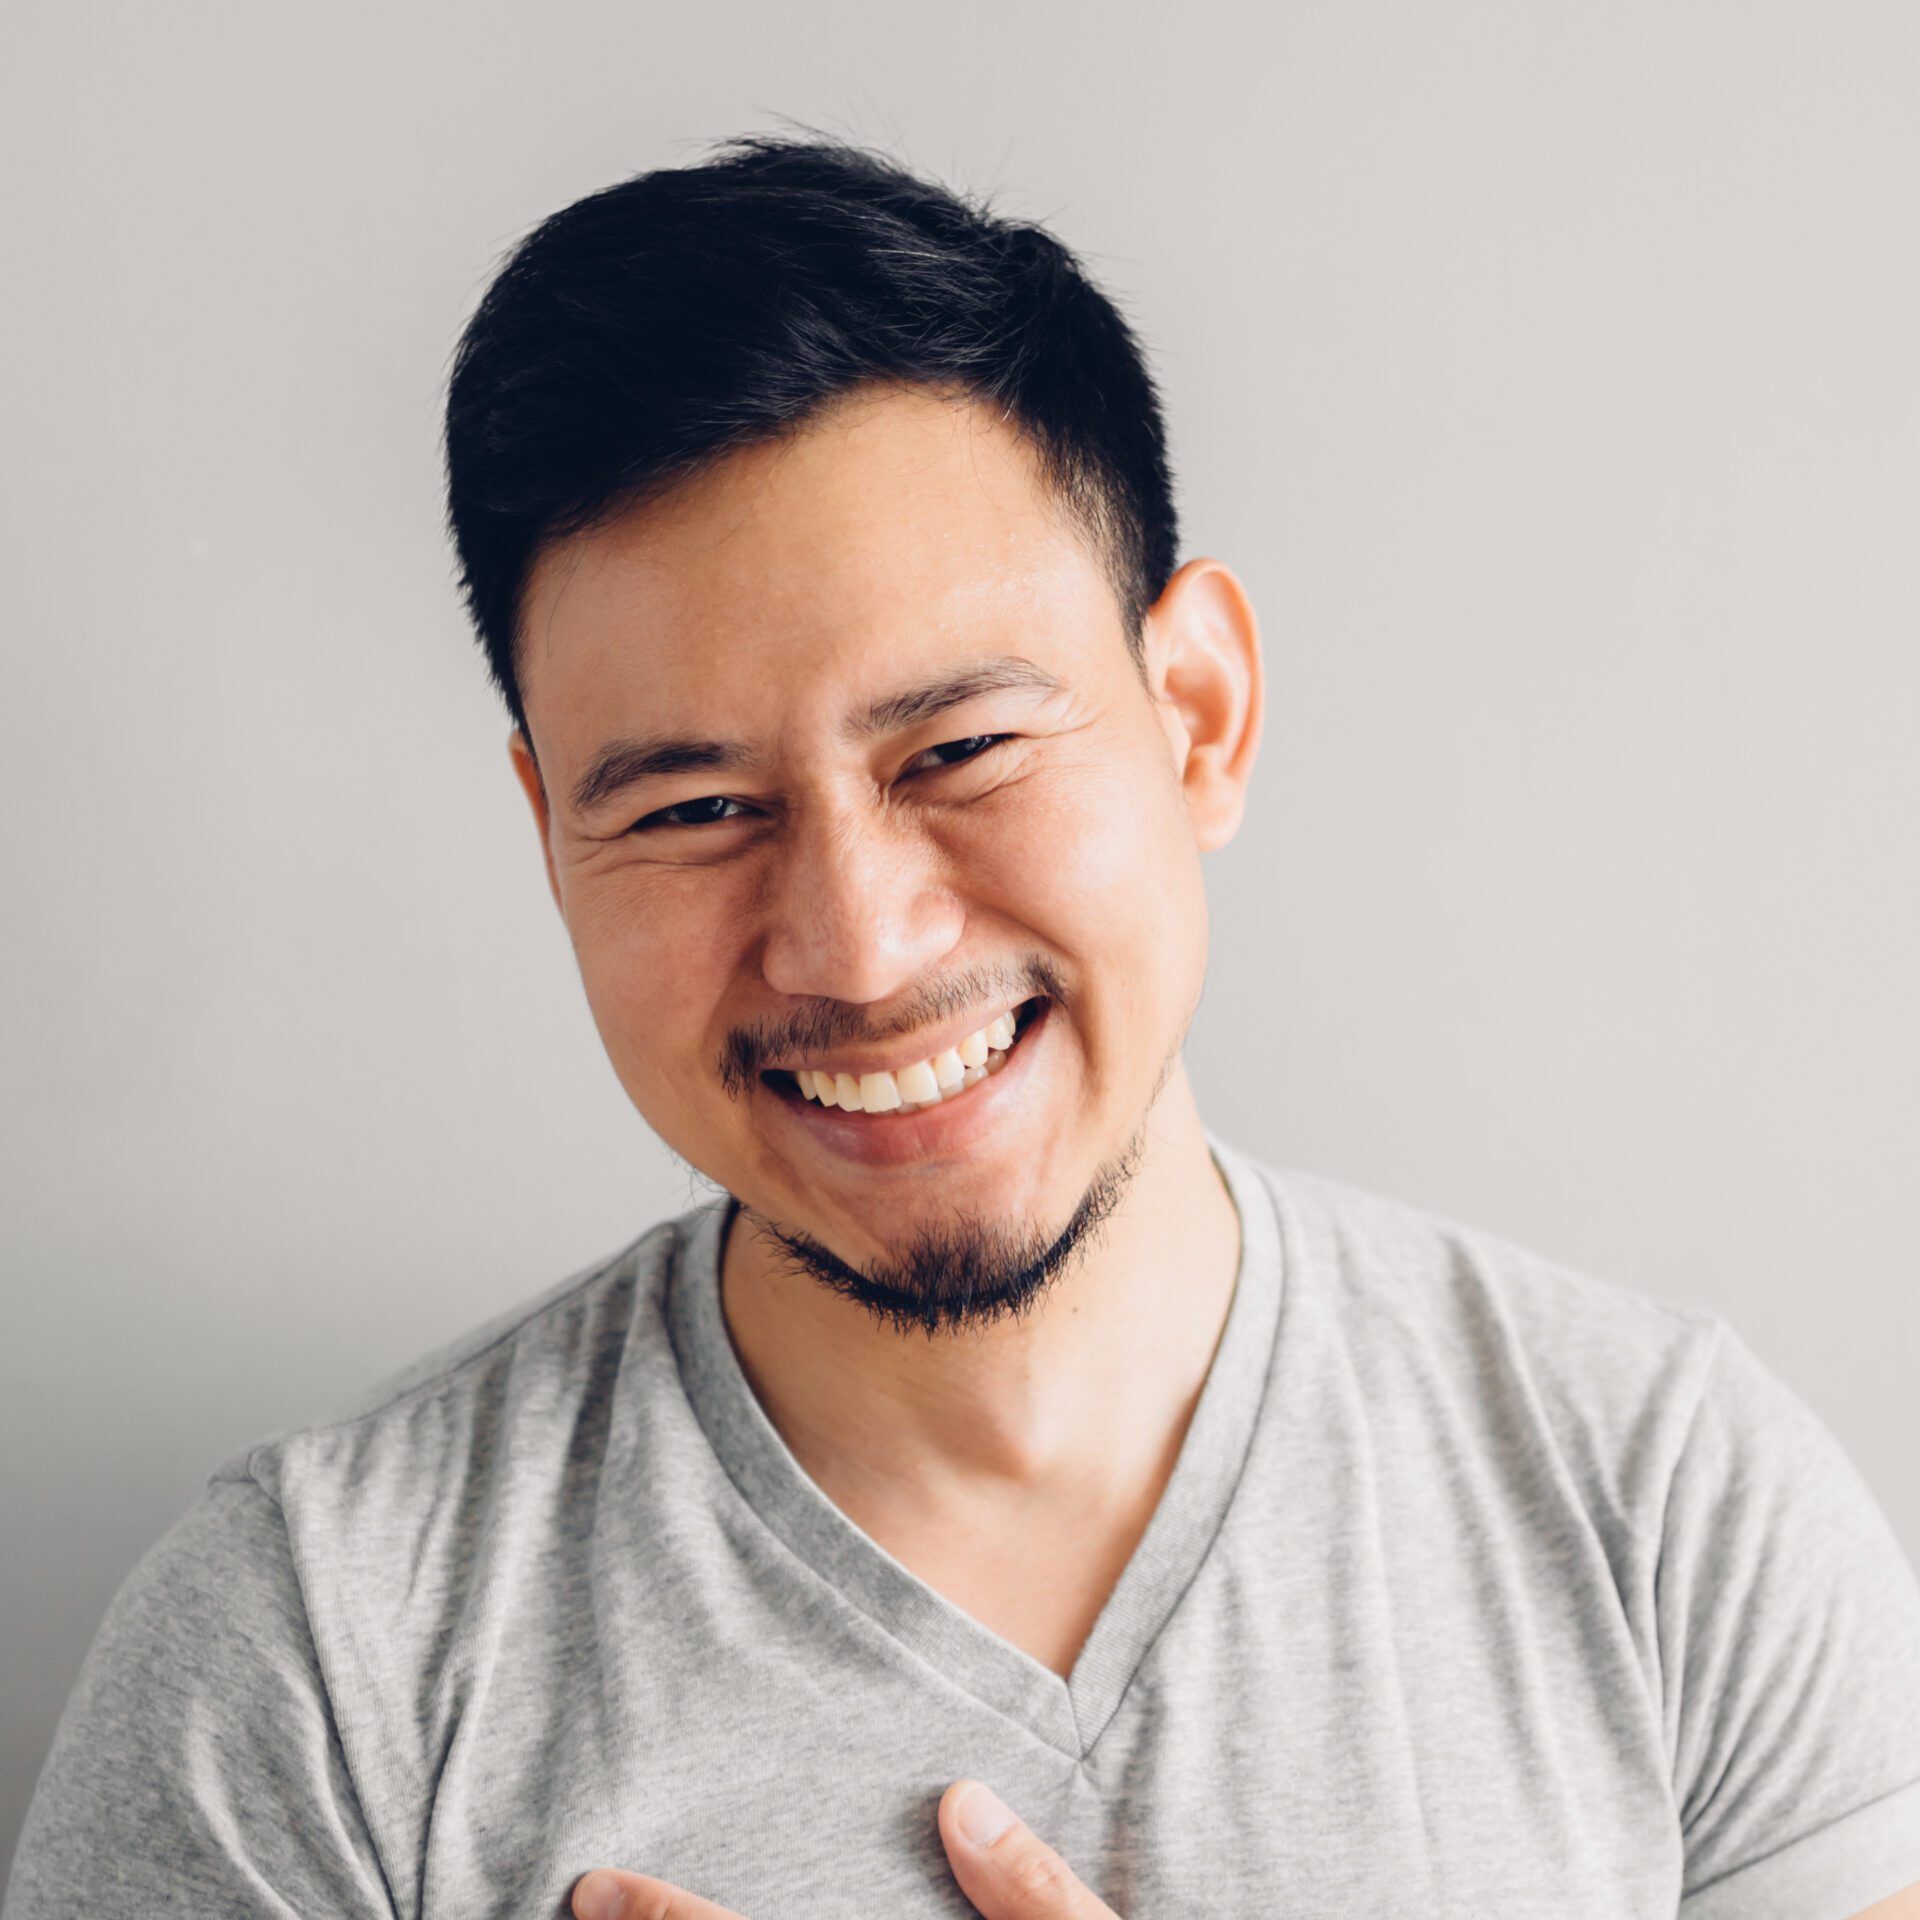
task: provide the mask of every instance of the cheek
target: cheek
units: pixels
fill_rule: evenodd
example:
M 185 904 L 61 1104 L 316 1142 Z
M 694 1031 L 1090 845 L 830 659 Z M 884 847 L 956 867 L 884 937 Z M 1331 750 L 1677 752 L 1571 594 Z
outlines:
M 1198 855 L 1178 785 L 1157 760 L 1092 759 L 1061 764 L 1018 784 L 978 832 L 972 848 L 976 905 L 1017 920 L 1084 971 L 1091 991 L 1129 1025 L 1186 1015 L 1184 1004 L 1163 1016 L 1160 1003 L 1190 997 L 1196 956 L 1204 947 L 1204 901 Z
M 729 919 L 724 886 L 710 870 L 657 873 L 634 870 L 601 875 L 573 890 L 567 921 L 590 1010 L 619 1077 L 636 1099 L 648 1089 L 647 1107 L 681 1105 L 689 1072 L 711 1071 L 712 1010 L 732 969 L 725 948 Z

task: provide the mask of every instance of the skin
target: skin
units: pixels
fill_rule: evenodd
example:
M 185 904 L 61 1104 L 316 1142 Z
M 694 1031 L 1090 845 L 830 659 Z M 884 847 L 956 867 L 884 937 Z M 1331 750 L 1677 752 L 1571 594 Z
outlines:
M 691 483 L 542 553 L 522 604 L 521 691 L 529 725 L 508 743 L 596 1024 L 621 1085 L 660 1138 L 742 1203 L 722 1255 L 722 1304 L 742 1369 L 807 1474 L 887 1551 L 994 1630 L 1066 1674 L 1165 1488 L 1217 1344 L 1239 1260 L 1237 1217 L 1210 1157 L 1179 1050 L 1203 980 L 1207 929 L 1200 859 L 1237 830 L 1261 730 L 1262 682 L 1256 619 L 1240 581 L 1217 560 L 1190 559 L 1154 603 L 1137 661 L 1095 549 L 1048 492 L 1030 448 L 990 410 L 919 388 L 877 386 L 836 406 L 783 443 L 734 453 Z M 959 1215 L 1046 1239 L 1060 1232 L 1096 1175 L 1138 1143 L 1137 1165 L 1106 1228 L 1020 1313 L 927 1335 L 907 1333 L 782 1258 L 770 1224 L 871 1272 Z M 758 1069 L 826 1058 L 867 1070 L 921 1059 L 1029 994 L 1040 977 L 1053 989 L 1044 1021 L 1022 1037 L 1005 1072 L 928 1116 L 845 1116 L 825 1124 L 760 1081 Z M 1109 1914 L 1060 1860 L 1017 1820 L 988 1848 L 965 1838 L 957 1780 L 934 1815 L 958 1882 L 980 1912 L 1006 1920 Z M 575 788 L 610 741 L 730 741 L 736 763 L 659 771 L 583 810 Z M 576 1915 L 733 1920 L 693 1894 L 621 1869 L 576 1883 Z M 941 709 L 871 714 L 875 702 L 1012 659 L 1052 684 L 994 687 Z M 853 1125 L 892 1130 L 886 1153 L 849 1150 Z M 595 1885 L 627 1902 L 596 1908 Z
M 596 1023 L 622 1086 L 666 1143 L 744 1204 L 723 1255 L 723 1306 L 748 1379 L 803 1467 L 858 1524 L 957 1604 L 1065 1673 L 1159 1499 L 1218 1341 L 1238 1265 L 1238 1222 L 1208 1151 L 1178 1050 L 1204 976 L 1206 925 L 1199 856 L 1238 826 L 1258 737 L 1261 693 L 1256 621 L 1237 578 L 1206 558 L 1180 568 L 1146 622 L 1144 672 L 1127 648 L 1118 601 L 1085 536 L 1058 511 L 1027 446 L 985 409 L 909 387 L 865 394 L 785 443 L 736 453 L 697 482 L 542 556 L 523 604 L 522 690 L 531 734 L 510 744 Z M 1022 1316 L 932 1339 L 903 1334 L 785 1263 L 755 1223 L 770 1219 L 863 1268 L 960 1212 L 1051 1236 L 1144 1126 L 1138 1169 L 1099 1241 Z M 834 1057 L 901 1065 L 976 1027 L 1026 992 L 1036 956 L 1061 991 L 1006 1073 L 951 1104 L 990 1110 L 991 1122 L 879 1166 L 848 1155 L 750 1073 L 736 1093 L 716 1064 L 743 1032 L 765 1062 L 807 1057 L 779 1044 L 795 1021 L 824 1023 Z M 641 735 L 738 741 L 751 764 L 654 776 L 583 814 L 570 796 L 607 741 Z M 878 698 L 1011 658 L 1056 684 L 1005 688 L 869 733 L 847 729 Z M 1005 735 L 999 747 L 944 765 L 944 743 Z M 838 1125 L 910 1130 L 901 1116 L 843 1117 Z

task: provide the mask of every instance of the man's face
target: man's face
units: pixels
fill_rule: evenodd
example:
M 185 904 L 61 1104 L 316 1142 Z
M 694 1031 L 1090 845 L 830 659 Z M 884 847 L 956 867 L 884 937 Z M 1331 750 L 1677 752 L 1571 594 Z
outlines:
M 664 1142 L 757 1214 L 858 1269 L 888 1268 L 916 1238 L 968 1221 L 1029 1239 L 1059 1234 L 1103 1171 L 1123 1160 L 1174 1060 L 1202 984 L 1206 915 L 1178 716 L 1142 682 L 1108 578 L 1043 486 L 1033 454 L 990 411 L 913 388 L 872 388 L 782 444 L 742 451 L 674 493 L 542 554 L 525 596 L 521 684 L 539 770 L 514 742 L 595 1022 L 626 1093 Z M 994 1071 L 947 1086 L 985 1032 Z M 866 1092 L 860 1111 L 805 1096 L 807 1085 Z

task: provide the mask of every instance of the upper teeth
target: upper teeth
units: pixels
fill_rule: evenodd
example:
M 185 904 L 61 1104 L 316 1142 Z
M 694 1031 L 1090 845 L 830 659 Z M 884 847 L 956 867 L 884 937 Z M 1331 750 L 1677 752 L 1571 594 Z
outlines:
M 979 1083 L 1004 1060 L 1016 1034 L 1013 1014 L 1007 1011 L 951 1048 L 897 1070 L 854 1074 L 822 1069 L 797 1069 L 794 1074 L 803 1095 L 826 1106 L 855 1111 L 881 1112 L 936 1104 L 950 1094 Z

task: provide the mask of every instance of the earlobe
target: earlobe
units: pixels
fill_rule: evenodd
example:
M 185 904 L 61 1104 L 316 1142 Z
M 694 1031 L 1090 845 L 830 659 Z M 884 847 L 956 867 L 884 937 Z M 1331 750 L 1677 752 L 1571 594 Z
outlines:
M 551 844 L 549 806 L 543 779 L 528 738 L 518 727 L 510 733 L 508 744 L 510 761 L 533 813 L 550 890 L 557 909 L 564 913 Z
M 1242 583 L 1223 563 L 1204 557 L 1188 561 L 1172 576 L 1150 615 L 1149 673 L 1152 691 L 1186 736 L 1180 776 L 1197 841 L 1204 852 L 1229 842 L 1242 818 L 1263 722 L 1264 688 L 1257 619 Z

